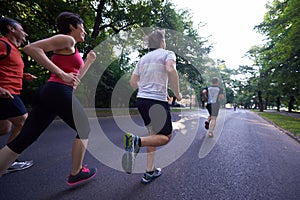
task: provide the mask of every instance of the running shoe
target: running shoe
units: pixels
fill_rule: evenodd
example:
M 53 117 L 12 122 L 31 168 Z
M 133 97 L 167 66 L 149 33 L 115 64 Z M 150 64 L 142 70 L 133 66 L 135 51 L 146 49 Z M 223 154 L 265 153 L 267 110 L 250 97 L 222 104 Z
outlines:
M 205 121 L 205 129 L 209 129 L 209 122 L 207 121 Z
M 85 167 L 88 165 L 84 165 L 84 166 L 77 175 L 71 175 L 71 173 L 68 177 L 67 185 L 71 186 L 76 185 L 80 183 L 84 182 L 91 179 L 96 175 L 97 169 L 95 168 L 89 168 Z
M 6 174 L 14 172 L 23 170 L 27 169 L 32 166 L 34 165 L 32 164 L 34 164 L 32 160 L 30 161 L 22 161 L 16 160 L 16 161 L 12 163 L 12 165 L 3 173 Z
M 140 148 L 138 144 L 139 138 L 140 137 L 130 133 L 126 133 L 123 140 L 124 144 L 124 148 L 126 152 L 123 154 L 122 161 L 122 166 L 125 172 L 129 174 L 131 174 L 133 170 L 135 158 L 136 157 L 138 153 Z
M 141 180 L 141 183 L 145 184 L 149 183 L 154 179 L 160 176 L 161 176 L 162 172 L 161 173 L 161 168 L 157 168 L 152 172 L 145 172 L 144 175 Z

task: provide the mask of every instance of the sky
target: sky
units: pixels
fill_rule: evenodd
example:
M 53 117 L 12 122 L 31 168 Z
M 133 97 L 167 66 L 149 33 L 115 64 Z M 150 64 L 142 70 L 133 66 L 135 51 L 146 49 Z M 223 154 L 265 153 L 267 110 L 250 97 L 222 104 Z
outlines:
M 192 0 L 188 1 L 182 0 L 171 0 L 176 5 L 176 9 L 188 8 L 193 16 L 194 25 L 197 26 L 200 22 L 206 24 L 206 25 L 198 30 L 201 37 L 209 37 L 209 41 L 214 46 L 209 56 L 214 59 L 219 59 L 224 60 L 226 65 L 228 68 L 237 69 L 239 65 L 251 65 L 253 62 L 244 56 L 251 46 L 256 45 L 263 44 L 263 36 L 252 29 L 257 25 L 261 23 L 266 12 L 265 5 L 269 0 Z

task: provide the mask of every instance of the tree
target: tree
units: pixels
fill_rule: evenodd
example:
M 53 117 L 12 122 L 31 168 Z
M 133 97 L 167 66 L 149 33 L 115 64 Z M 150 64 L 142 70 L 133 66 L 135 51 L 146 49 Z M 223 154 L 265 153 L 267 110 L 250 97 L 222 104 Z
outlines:
M 126 32 L 144 27 L 157 28 L 162 28 L 176 31 L 187 37 L 178 45 L 177 41 L 172 41 L 168 44 L 171 48 L 176 47 L 178 52 L 187 52 L 183 55 L 178 55 L 178 71 L 186 76 L 193 87 L 197 90 L 202 86 L 201 70 L 205 64 L 205 57 L 211 46 L 205 47 L 207 40 L 201 37 L 194 28 L 189 11 L 185 10 L 177 11 L 174 6 L 170 1 L 153 0 L 149 1 L 139 0 L 134 1 L 126 0 L 54 0 L 50 1 L 36 0 L 31 0 L 17 1 L 0 1 L 0 10 L 3 15 L 16 19 L 23 24 L 31 42 L 51 36 L 57 33 L 55 26 L 55 19 L 58 14 L 63 11 L 70 11 L 79 14 L 84 20 L 85 28 L 88 33 L 85 43 L 78 45 L 79 51 L 85 55 L 91 49 L 97 48 L 97 46 L 115 36 L 119 37 L 117 42 L 109 44 L 103 53 L 107 57 L 97 55 L 108 62 L 103 62 L 99 60 L 94 64 L 98 71 L 90 71 L 95 73 L 89 73 L 89 79 L 100 82 L 97 87 L 96 96 L 98 96 L 97 105 L 102 106 L 109 106 L 109 96 L 118 80 L 132 69 L 134 65 L 130 60 L 131 53 L 137 50 L 141 52 L 146 52 L 142 44 L 130 47 L 125 43 L 136 40 L 136 35 L 123 38 L 122 37 Z M 24 55 L 24 61 L 26 65 L 25 71 L 28 71 L 38 76 L 38 80 L 28 86 L 23 93 L 25 98 L 32 96 L 36 89 L 46 81 L 49 76 L 49 72 L 42 67 L 36 65 L 35 61 Z M 78 96 L 85 97 L 87 103 L 89 99 L 94 98 L 88 83 L 78 88 Z M 122 51 L 122 55 L 117 55 L 113 52 L 116 45 L 121 46 Z M 191 45 L 195 40 L 198 45 Z M 100 81 L 98 75 L 102 75 Z M 99 69 L 104 66 L 106 69 Z M 188 55 L 197 55 L 192 57 Z
M 277 86 L 277 91 L 281 94 L 277 94 L 277 98 L 282 97 L 284 98 L 282 102 L 289 107 L 288 110 L 291 111 L 294 104 L 295 103 L 299 104 L 300 83 L 299 68 L 300 61 L 299 58 L 300 48 L 298 44 L 300 41 L 300 2 L 296 0 L 287 0 L 283 1 L 279 0 L 275 0 L 267 5 L 268 11 L 265 15 L 264 21 L 262 23 L 255 27 L 258 31 L 266 36 L 268 42 L 262 47 L 261 47 L 258 53 L 254 55 L 255 59 L 261 66 L 260 74 L 264 77 L 261 81 L 262 85 L 272 84 Z M 266 93 L 272 93 L 272 90 L 267 90 L 271 87 L 264 87 Z

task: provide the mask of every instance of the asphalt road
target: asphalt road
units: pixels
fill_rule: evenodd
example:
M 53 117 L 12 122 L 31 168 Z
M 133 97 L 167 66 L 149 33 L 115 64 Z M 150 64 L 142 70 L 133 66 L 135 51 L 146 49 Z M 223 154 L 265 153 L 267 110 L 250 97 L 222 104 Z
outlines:
M 19 159 L 33 159 L 36 165 L 26 170 L 5 175 L 0 178 L 0 200 L 53 200 L 74 199 L 78 200 L 109 199 L 169 199 L 273 199 L 283 200 L 300 199 L 300 144 L 252 112 L 244 110 L 222 110 L 223 115 L 219 118 L 217 132 L 214 138 L 205 137 L 204 121 L 207 114 L 204 109 L 186 114 L 177 113 L 173 116 L 175 132 L 171 142 L 164 147 L 158 149 L 156 166 L 163 166 L 163 175 L 147 185 L 142 185 L 140 181 L 145 164 L 145 152 L 143 148 L 137 158 L 135 173 L 128 175 L 121 170 L 122 138 L 125 131 L 139 132 L 142 136 L 144 130 L 139 116 L 111 118 L 100 118 L 99 122 L 95 119 L 91 120 L 95 127 L 90 139 L 89 150 L 86 154 L 85 161 L 90 167 L 97 167 L 98 173 L 94 179 L 79 186 L 70 187 L 65 184 L 71 165 L 71 149 L 72 141 L 75 135 L 64 123 L 59 120 L 55 121 L 33 145 L 23 152 Z M 4 144 L 6 137 L 0 138 L 0 145 Z

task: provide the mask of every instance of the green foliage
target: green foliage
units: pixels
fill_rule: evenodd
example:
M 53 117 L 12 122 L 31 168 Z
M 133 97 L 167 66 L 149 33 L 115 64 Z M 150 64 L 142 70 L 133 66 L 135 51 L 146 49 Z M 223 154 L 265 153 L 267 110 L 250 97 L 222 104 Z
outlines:
M 266 37 L 266 43 L 261 46 L 253 46 L 248 52 L 248 56 L 252 58 L 255 62 L 254 66 L 258 66 L 258 74 L 254 73 L 247 83 L 252 85 L 250 94 L 254 92 L 262 91 L 265 107 L 276 105 L 276 102 L 279 98 L 285 107 L 289 107 L 289 111 L 296 109 L 300 104 L 300 79 L 299 72 L 300 61 L 299 57 L 300 49 L 299 42 L 300 44 L 300 1 L 296 0 L 274 0 L 266 5 L 267 10 L 263 22 L 262 22 L 254 28 Z M 244 70 L 247 71 L 246 67 Z
M 170 29 L 181 33 L 188 38 L 181 42 L 181 46 L 177 44 L 178 41 L 168 41 L 171 50 L 177 45 L 177 51 L 186 53 L 178 55 L 178 71 L 189 80 L 186 84 L 190 84 L 197 92 L 202 85 L 202 72 L 206 61 L 204 58 L 210 50 L 211 46 L 207 46 L 207 39 L 200 36 L 198 32 L 194 29 L 191 15 L 188 10 L 176 10 L 173 4 L 169 1 L 153 0 L 149 1 L 145 0 L 55 0 L 48 1 L 40 0 L 27 0 L 19 1 L 11 0 L 9 1 L 0 1 L 0 13 L 6 17 L 13 18 L 21 22 L 25 30 L 29 34 L 28 41 L 33 42 L 51 36 L 57 33 L 55 22 L 56 16 L 63 11 L 69 11 L 79 14 L 84 20 L 84 25 L 88 34 L 85 43 L 78 45 L 79 51 L 86 55 L 90 49 L 95 49 L 104 42 L 116 36 L 116 44 L 120 46 L 122 53 L 121 55 L 114 55 L 114 44 L 112 43 L 106 47 L 105 51 L 99 50 L 103 55 L 96 55 L 99 57 L 88 74 L 88 80 L 83 79 L 82 84 L 77 90 L 77 94 L 86 106 L 92 106 L 90 99 L 95 99 L 96 106 L 101 107 L 105 107 L 110 106 L 110 98 L 113 90 L 119 79 L 131 71 L 134 67 L 134 63 L 130 61 L 132 52 L 139 51 L 141 56 L 146 52 L 140 37 L 137 40 L 137 35 L 132 35 L 122 38 L 122 35 L 135 29 L 146 27 L 151 27 L 145 34 L 156 28 Z M 38 79 L 29 84 L 25 83 L 27 89 L 23 91 L 24 99 L 28 99 L 25 104 L 30 103 L 30 98 L 40 85 L 42 85 L 49 78 L 49 72 L 42 67 L 37 65 L 30 57 L 23 55 L 26 71 L 38 76 Z M 92 96 L 96 90 L 90 85 L 95 85 L 95 81 L 97 81 L 96 97 Z M 189 40 L 196 41 L 197 45 L 193 45 Z M 132 99 L 131 105 L 133 105 L 134 99 Z

